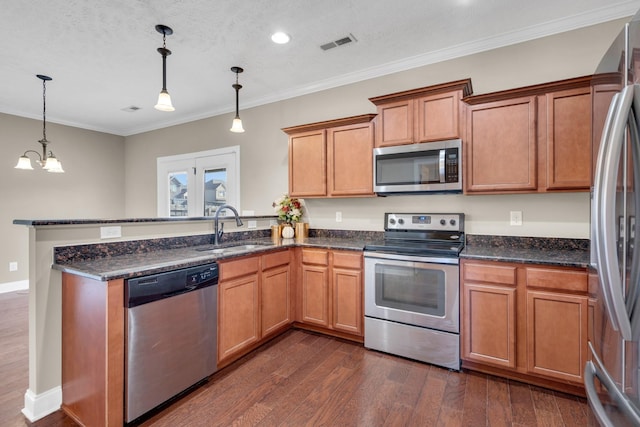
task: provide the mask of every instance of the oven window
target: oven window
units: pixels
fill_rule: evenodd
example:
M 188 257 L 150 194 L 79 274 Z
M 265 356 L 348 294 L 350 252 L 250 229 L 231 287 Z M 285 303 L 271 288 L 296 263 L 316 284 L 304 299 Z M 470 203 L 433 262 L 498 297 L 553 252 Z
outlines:
M 428 269 L 393 265 L 375 264 L 375 298 L 377 306 L 441 317 L 445 315 L 445 289 L 446 279 L 444 271 L 436 269 Z

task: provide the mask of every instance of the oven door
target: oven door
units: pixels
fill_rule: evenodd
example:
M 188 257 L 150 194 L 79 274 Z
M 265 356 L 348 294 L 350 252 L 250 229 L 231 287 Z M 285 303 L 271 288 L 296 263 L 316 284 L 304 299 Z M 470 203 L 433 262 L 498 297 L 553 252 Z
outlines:
M 371 252 L 365 252 L 365 316 L 450 332 L 459 333 L 459 258 L 435 258 Z

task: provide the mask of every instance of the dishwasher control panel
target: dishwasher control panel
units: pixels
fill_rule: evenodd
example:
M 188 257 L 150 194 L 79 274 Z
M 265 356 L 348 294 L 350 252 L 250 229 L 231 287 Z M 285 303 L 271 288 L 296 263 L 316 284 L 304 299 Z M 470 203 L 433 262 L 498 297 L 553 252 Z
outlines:
M 197 270 L 192 272 L 191 271 L 187 272 L 186 281 L 185 286 L 189 287 L 192 286 L 196 286 L 204 282 L 218 279 L 218 268 L 217 264 L 212 264 L 202 267 L 197 267 Z
M 209 286 L 218 284 L 218 266 L 216 262 L 204 265 L 191 267 L 169 271 L 147 276 L 133 278 L 125 281 L 125 290 L 126 294 L 125 303 L 126 307 L 133 307 L 159 300 Z

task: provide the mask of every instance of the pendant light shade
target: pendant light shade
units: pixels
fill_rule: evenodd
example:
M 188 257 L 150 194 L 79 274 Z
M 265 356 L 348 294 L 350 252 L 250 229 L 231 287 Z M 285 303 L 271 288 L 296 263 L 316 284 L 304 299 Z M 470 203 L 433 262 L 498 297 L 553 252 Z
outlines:
M 16 169 L 33 170 L 31 160 L 27 154 L 31 153 L 35 154 L 38 158 L 37 162 L 48 172 L 55 173 L 63 173 L 64 171 L 61 164 L 54 155 L 52 151 L 48 151 L 47 149 L 49 142 L 46 137 L 46 82 L 52 80 L 51 77 L 43 75 L 36 75 L 43 83 L 43 135 L 42 139 L 38 141 L 42 147 L 42 156 L 39 152 L 32 150 L 27 150 L 23 155 L 19 157 L 18 161 L 15 167 Z
M 173 34 L 173 30 L 167 26 L 159 24 L 155 28 L 159 33 L 163 34 L 163 47 L 156 49 L 162 55 L 163 82 L 162 89 L 159 95 L 157 103 L 154 108 L 161 111 L 174 111 L 175 109 L 172 104 L 170 96 L 166 88 L 166 59 L 168 55 L 171 55 L 171 51 L 166 48 L 166 36 Z
M 242 87 L 242 85 L 238 84 L 238 74 L 244 72 L 243 68 L 237 66 L 233 66 L 230 70 L 236 74 L 236 83 L 231 86 L 235 89 L 236 95 L 236 114 L 234 120 L 233 118 L 232 127 L 230 128 L 230 132 L 241 133 L 245 131 L 243 127 L 242 122 L 239 116 L 239 91 Z

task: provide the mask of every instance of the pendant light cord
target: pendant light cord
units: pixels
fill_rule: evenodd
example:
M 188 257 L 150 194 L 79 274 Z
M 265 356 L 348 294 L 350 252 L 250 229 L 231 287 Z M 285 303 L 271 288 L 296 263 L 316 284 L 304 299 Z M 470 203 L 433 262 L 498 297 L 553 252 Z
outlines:
M 43 137 L 42 141 L 47 143 L 46 134 L 46 80 L 43 79 Z

